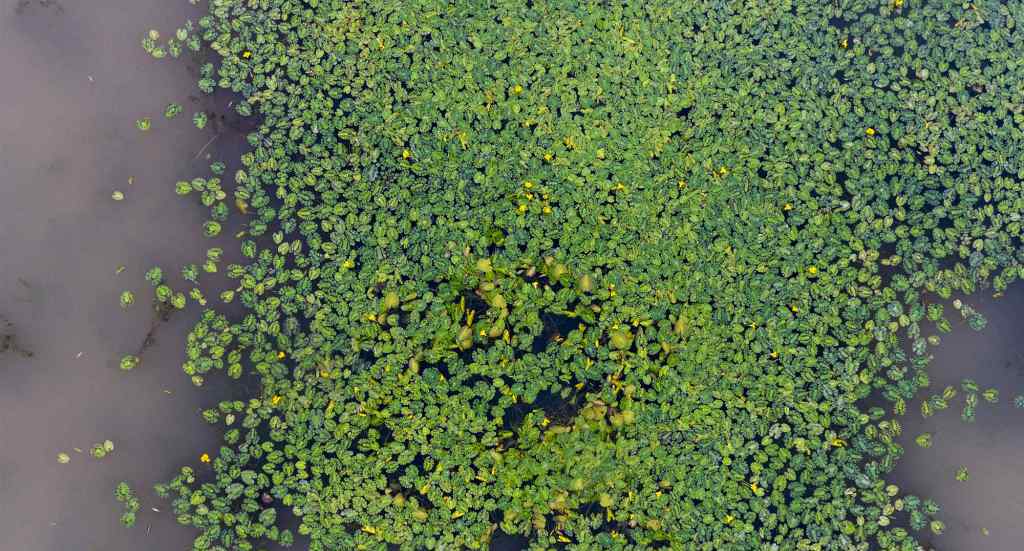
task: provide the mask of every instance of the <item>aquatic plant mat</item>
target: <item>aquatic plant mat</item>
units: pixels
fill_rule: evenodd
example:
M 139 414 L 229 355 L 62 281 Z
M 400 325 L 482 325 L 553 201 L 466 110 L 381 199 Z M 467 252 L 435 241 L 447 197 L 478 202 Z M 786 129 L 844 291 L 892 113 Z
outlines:
M 261 121 L 235 175 L 234 208 L 227 209 L 218 179 L 178 184 L 181 194 L 200 193 L 214 215 L 205 230 L 215 236 L 229 211 L 247 221 L 239 243 L 247 261 L 226 268 L 238 287 L 221 296 L 247 308 L 236 320 L 210 308 L 190 336 L 184 370 L 199 384 L 215 370 L 258 375 L 262 394 L 206 412 L 208 421 L 225 424 L 224 447 L 158 490 L 173 497 L 178 520 L 201 530 L 195 550 L 256 550 L 264 537 L 288 544 L 298 535 L 277 525 L 286 512 L 310 549 L 485 549 L 499 533 L 527 537 L 531 549 L 916 549 L 919 529 L 943 531 L 939 505 L 883 481 L 903 451 L 894 441 L 909 400 L 928 385 L 929 350 L 955 325 L 983 328 L 986 320 L 969 305 L 971 293 L 999 293 L 1021 276 L 1024 158 L 1023 3 L 906 0 L 725 2 L 213 0 L 193 34 L 222 59 L 200 71 L 202 89 L 226 88 L 241 94 L 236 109 Z M 874 392 L 885 408 L 861 405 Z M 165 52 L 148 36 L 147 50 Z

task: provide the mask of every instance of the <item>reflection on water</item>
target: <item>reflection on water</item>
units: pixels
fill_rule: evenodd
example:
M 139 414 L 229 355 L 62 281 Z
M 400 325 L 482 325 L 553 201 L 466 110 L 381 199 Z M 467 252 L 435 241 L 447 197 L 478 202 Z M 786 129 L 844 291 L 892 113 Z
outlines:
M 86 3 L 51 0 L 8 0 L 0 6 L 0 71 L 5 75 L 0 104 L 0 363 L 0 506 L 1 548 L 16 550 L 179 550 L 189 548 L 193 532 L 174 523 L 168 504 L 153 495 L 151 483 L 168 478 L 183 463 L 199 467 L 198 455 L 217 446 L 217 430 L 203 423 L 197 412 L 229 395 L 245 396 L 247 390 L 212 377 L 207 389 L 195 390 L 180 370 L 185 334 L 198 315 L 193 308 L 155 325 L 142 275 L 149 266 L 161 265 L 169 272 L 186 263 L 201 261 L 206 246 L 223 246 L 230 256 L 235 249 L 230 242 L 205 240 L 201 235 L 202 208 L 173 194 L 173 181 L 207 174 L 207 152 L 226 161 L 236 160 L 244 142 L 230 121 L 200 132 L 189 123 L 195 109 L 225 111 L 229 97 L 199 100 L 188 64 L 149 59 L 138 42 L 149 27 L 166 33 L 200 12 L 183 1 L 95 0 Z M 931 367 L 933 392 L 966 376 L 1002 391 L 999 404 L 979 404 L 976 424 L 963 424 L 955 407 L 922 420 L 918 401 L 908 407 L 902 442 L 908 452 L 890 479 L 908 491 L 939 501 L 949 531 L 932 543 L 941 550 L 1018 550 L 1024 540 L 1024 423 L 1024 411 L 1013 409 L 1012 396 L 1024 391 L 1024 357 L 1018 343 L 1024 335 L 1018 316 L 1024 312 L 1024 286 L 1018 285 L 1003 300 L 979 299 L 972 301 L 990 320 L 982 334 L 961 327 L 945 338 Z M 135 529 L 122 529 L 112 487 L 123 478 L 131 483 L 144 503 Z M 116 366 L 121 355 L 138 349 L 152 327 L 153 339 L 136 371 L 122 373 Z M 115 442 L 115 452 L 100 461 L 77 451 L 109 438 Z M 186 113 L 171 123 L 162 119 L 163 107 L 172 102 L 185 104 Z M 133 290 L 139 301 L 125 312 L 116 305 L 122 290 Z M 913 438 L 924 431 L 934 433 L 934 447 L 925 451 L 913 445 Z M 523 540 L 503 536 L 495 542 L 495 549 L 518 549 Z M 135 118 L 152 117 L 154 129 L 143 135 L 134 128 Z M 970 470 L 969 482 L 956 482 L 954 473 L 961 464 Z M 110 201 L 114 188 L 126 192 L 124 202 Z M 70 453 L 70 464 L 57 464 L 58 452 Z M 218 279 L 205 294 L 214 297 Z

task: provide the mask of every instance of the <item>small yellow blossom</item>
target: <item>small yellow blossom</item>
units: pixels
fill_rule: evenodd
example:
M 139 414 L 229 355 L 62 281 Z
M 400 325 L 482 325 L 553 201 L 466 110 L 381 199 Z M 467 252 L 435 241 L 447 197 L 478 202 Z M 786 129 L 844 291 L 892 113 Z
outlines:
M 542 210 L 544 214 L 551 214 L 552 210 L 550 206 L 544 206 Z
M 276 405 L 275 406 L 279 404 L 282 398 L 281 396 L 277 395 L 276 395 L 272 397 L 271 401 L 272 405 Z
M 521 85 L 517 84 L 513 86 L 512 92 L 513 94 L 518 95 L 522 93 L 524 89 Z
M 544 156 L 545 161 L 551 162 L 553 159 L 553 154 L 550 152 L 546 152 L 544 155 Z
M 203 453 L 200 457 L 200 461 L 204 463 L 208 463 L 211 461 L 210 457 L 208 453 Z
M 402 156 L 404 160 L 408 160 L 410 159 L 412 155 L 410 150 L 408 149 L 404 149 L 402 153 Z
M 791 305 L 790 308 L 791 310 L 794 314 L 799 312 L 799 308 L 795 305 Z
M 519 214 L 525 214 L 527 210 L 527 205 L 525 204 L 519 204 L 518 209 Z
M 789 203 L 785 203 L 783 207 L 784 212 L 785 211 L 789 211 L 793 209 L 793 205 Z
M 284 359 L 286 355 L 285 354 L 283 351 L 279 351 L 277 357 L 279 359 Z
M 818 270 L 815 265 L 814 267 L 813 265 L 807 268 L 807 271 L 808 275 L 814 276 L 818 274 Z
M 866 135 L 870 137 L 870 136 L 874 136 L 876 132 L 874 128 L 870 127 L 868 127 L 865 131 Z
M 844 38 L 841 42 L 840 44 L 841 48 L 846 49 L 848 46 L 848 39 L 846 38 Z
M 532 189 L 534 185 L 533 182 L 529 181 L 524 181 L 523 183 L 523 187 L 526 189 Z
M 252 56 L 252 52 L 248 50 L 246 50 L 242 53 L 242 57 L 247 59 L 251 57 Z

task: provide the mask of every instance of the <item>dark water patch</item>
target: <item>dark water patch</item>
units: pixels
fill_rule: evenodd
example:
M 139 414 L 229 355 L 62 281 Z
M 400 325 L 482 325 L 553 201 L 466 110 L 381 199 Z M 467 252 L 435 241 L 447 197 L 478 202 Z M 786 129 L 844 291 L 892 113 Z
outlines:
M 21 16 L 26 15 L 47 14 L 58 15 L 63 14 L 65 10 L 62 4 L 56 0 L 19 0 L 15 5 L 15 14 Z
M 578 327 L 579 319 L 563 314 L 547 312 L 542 312 L 540 316 L 543 326 L 541 333 L 533 339 L 531 351 L 536 354 L 545 351 L 549 345 L 560 343 L 563 338 Z
M 9 352 L 22 356 L 24 358 L 31 358 L 33 353 L 20 345 L 18 339 L 14 324 L 2 316 L 0 316 L 0 355 Z
M 520 551 L 527 548 L 529 541 L 526 537 L 515 535 L 510 535 L 498 530 L 493 536 L 489 548 L 490 551 Z

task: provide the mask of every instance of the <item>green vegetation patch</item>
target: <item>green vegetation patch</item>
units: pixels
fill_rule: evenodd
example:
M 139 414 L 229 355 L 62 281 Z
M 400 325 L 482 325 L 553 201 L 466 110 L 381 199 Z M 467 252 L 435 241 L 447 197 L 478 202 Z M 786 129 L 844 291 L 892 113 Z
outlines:
M 961 300 L 976 292 L 999 293 L 1020 276 L 1024 126 L 1022 3 L 913 1 L 653 2 L 211 0 L 208 14 L 182 40 L 200 39 L 221 57 L 220 67 L 204 66 L 202 86 L 236 91 L 238 113 L 262 119 L 235 175 L 235 203 L 247 224 L 239 239 L 244 262 L 222 268 L 238 285 L 220 297 L 246 307 L 236 320 L 209 309 L 189 337 L 184 371 L 198 383 L 214 369 L 259 377 L 260 395 L 203 413 L 208 421 L 224 425 L 224 444 L 209 464 L 157 488 L 173 498 L 178 519 L 201 530 L 195 550 L 254 549 L 261 537 L 290 544 L 296 536 L 277 522 L 289 513 L 312 549 L 484 549 L 498 531 L 527 537 L 532 549 L 867 549 L 915 549 L 915 536 L 899 526 L 942 532 L 938 504 L 902 493 L 883 479 L 901 455 L 899 414 L 928 381 L 929 348 L 956 325 L 982 329 L 986 319 Z M 177 183 L 179 194 L 200 193 L 213 214 L 203 232 L 217 236 L 228 213 L 219 177 Z M 858 405 L 875 391 L 892 410 Z M 172 52 L 150 34 L 145 45 L 155 55 Z M 956 315 L 946 318 L 942 304 L 956 294 Z M 978 390 L 965 388 L 972 420 Z

